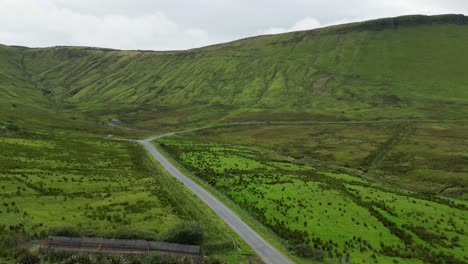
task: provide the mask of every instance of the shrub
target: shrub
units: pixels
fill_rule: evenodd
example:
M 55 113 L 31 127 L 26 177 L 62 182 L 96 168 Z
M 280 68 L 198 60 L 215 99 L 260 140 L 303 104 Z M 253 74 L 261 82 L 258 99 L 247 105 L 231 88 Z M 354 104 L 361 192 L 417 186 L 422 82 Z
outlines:
M 166 234 L 165 240 L 168 242 L 186 244 L 195 244 L 199 245 L 203 239 L 203 229 L 200 223 L 192 221 L 188 222 L 183 222 L 177 225 Z
M 53 252 L 46 255 L 45 254 L 45 259 L 47 262 L 48 263 L 58 263 L 61 261 L 71 257 L 73 254 L 70 252 Z
M 96 260 L 89 255 L 86 255 L 80 254 L 78 255 L 73 255 L 61 262 L 63 264 L 93 264 L 97 263 Z
M 142 264 L 144 263 L 142 257 L 140 256 L 135 255 L 131 255 L 127 257 L 127 260 L 129 264 Z
M 151 254 L 149 255 L 145 257 L 147 258 L 145 258 L 143 263 L 146 264 L 158 264 L 162 263 L 162 261 L 161 257 L 157 254 Z
M 12 124 L 8 124 L 7 127 L 7 129 L 15 132 L 19 132 L 20 131 L 20 127 L 18 125 Z
M 41 262 L 41 260 L 39 256 L 30 252 L 26 250 L 17 258 L 17 263 L 20 264 L 37 264 Z
M 224 264 L 225 262 L 221 260 L 216 258 L 208 257 L 209 258 L 205 258 L 203 262 L 203 264 Z
M 111 256 L 107 257 L 106 263 L 113 264 L 125 264 L 127 263 L 127 259 L 122 256 L 118 255 L 114 256 Z
M 302 244 L 298 244 L 290 246 L 290 250 L 296 255 L 301 257 L 319 259 L 323 259 L 324 255 L 323 251 L 314 249 L 311 247 L 306 243 L 300 243 Z
M 71 226 L 55 226 L 57 227 L 52 227 L 48 230 L 47 234 L 49 235 L 56 236 L 78 237 L 81 236 L 81 229 L 80 231 L 77 227 Z

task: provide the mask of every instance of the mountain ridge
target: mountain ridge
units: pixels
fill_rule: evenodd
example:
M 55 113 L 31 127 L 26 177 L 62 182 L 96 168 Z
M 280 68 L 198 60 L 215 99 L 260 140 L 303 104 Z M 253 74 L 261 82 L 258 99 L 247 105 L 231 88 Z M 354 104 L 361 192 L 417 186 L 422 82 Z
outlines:
M 322 33 L 326 32 L 331 33 L 343 33 L 355 30 L 381 30 L 391 28 L 395 29 L 401 26 L 429 25 L 432 24 L 448 24 L 463 25 L 468 24 L 468 17 L 463 14 L 442 14 L 440 15 L 405 15 L 394 17 L 374 19 L 365 20 L 365 21 L 331 25 L 312 29 L 299 30 L 280 33 L 256 35 L 225 42 L 217 43 L 205 46 L 187 49 L 177 50 L 151 50 L 129 49 L 122 49 L 87 46 L 62 45 L 42 47 L 31 47 L 20 45 L 10 45 L 0 44 L 1 45 L 16 48 L 36 49 L 59 48 L 78 48 L 86 50 L 117 51 L 153 52 L 160 53 L 169 52 L 181 52 L 207 48 L 231 43 L 246 40 L 268 36 L 273 36 L 298 33 L 302 32 L 315 33 Z
M 315 119 L 348 120 L 391 119 L 399 118 L 456 119 L 466 115 L 468 77 L 464 77 L 463 71 L 468 65 L 464 47 L 468 40 L 467 16 L 461 15 L 441 15 L 437 16 L 408 16 L 381 19 L 335 26 L 312 30 L 254 37 L 206 47 L 182 51 L 165 51 L 157 52 L 127 51 L 86 47 L 66 47 L 32 48 L 0 46 L 0 92 L 7 100 L 0 109 L 11 119 L 31 118 L 31 112 L 67 119 L 101 122 L 115 117 L 139 127 L 176 125 L 214 121 L 285 120 L 306 120 Z

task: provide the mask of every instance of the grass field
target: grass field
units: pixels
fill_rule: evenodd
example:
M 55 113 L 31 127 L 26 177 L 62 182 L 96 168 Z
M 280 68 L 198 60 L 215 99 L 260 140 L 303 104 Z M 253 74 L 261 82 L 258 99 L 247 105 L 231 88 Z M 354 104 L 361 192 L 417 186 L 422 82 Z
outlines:
M 455 134 L 467 126 L 454 124 L 411 124 L 411 137 L 406 124 L 367 125 L 317 125 L 233 127 L 210 129 L 159 139 L 158 143 L 182 165 L 198 177 L 222 192 L 288 243 L 294 252 L 294 245 L 306 243 L 315 249 L 323 251 L 328 259 L 337 259 L 342 255 L 349 255 L 353 263 L 466 263 L 468 256 L 464 249 L 468 241 L 466 231 L 468 224 L 468 202 L 428 194 L 434 189 L 420 185 L 419 180 L 398 172 L 399 163 L 388 166 L 393 153 L 403 147 L 410 148 L 414 141 L 429 140 L 434 144 L 459 144 L 448 155 L 460 152 L 466 142 Z M 451 193 L 459 198 L 464 198 L 466 191 L 463 180 L 449 174 L 438 181 L 424 181 L 442 186 L 457 184 L 458 194 Z M 434 161 L 433 155 L 442 160 L 451 161 L 438 152 L 420 151 L 418 160 L 422 163 L 426 160 Z M 408 180 L 400 185 L 411 190 L 405 191 L 400 188 L 391 187 L 392 182 Z M 432 162 L 427 162 L 426 171 L 436 176 L 438 168 L 429 166 Z M 446 129 L 445 133 L 433 134 L 432 129 Z M 376 155 L 378 149 L 386 153 Z
M 2 151 L 0 158 L 0 187 L 1 191 L 0 220 L 1 254 L 5 257 L 11 256 L 14 248 L 32 245 L 31 241 L 43 239 L 50 232 L 64 232 L 104 237 L 138 238 L 164 240 L 172 230 L 182 223 L 190 221 L 196 221 L 202 224 L 204 231 L 203 245 L 207 254 L 217 256 L 228 261 L 246 261 L 252 252 L 244 242 L 185 188 L 162 170 L 138 145 L 125 142 L 106 140 L 93 135 L 72 134 L 64 135 L 51 135 L 39 134 L 2 136 L 0 140 Z M 238 246 L 237 250 L 233 248 L 233 240 Z

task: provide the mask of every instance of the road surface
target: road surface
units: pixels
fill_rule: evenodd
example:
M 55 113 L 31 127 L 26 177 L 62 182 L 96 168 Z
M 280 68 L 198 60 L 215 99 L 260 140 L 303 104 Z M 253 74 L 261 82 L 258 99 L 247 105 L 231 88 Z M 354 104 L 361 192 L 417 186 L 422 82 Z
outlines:
M 219 128 L 233 126 L 243 126 L 262 125 L 266 125 L 270 126 L 275 125 L 306 125 L 341 124 L 375 124 L 398 123 L 464 123 L 468 123 L 468 119 L 441 120 L 419 119 L 396 119 L 394 120 L 384 120 L 350 121 L 258 121 L 236 122 L 221 123 L 208 125 L 164 134 L 148 139 L 146 140 L 151 140 L 176 134 L 191 132 L 207 129 L 215 128 Z M 141 129 L 132 128 L 115 124 L 107 124 L 112 126 L 117 127 L 128 130 L 144 132 L 160 133 L 160 131 L 145 130 Z M 0 123 L 7 123 L 0 120 Z
M 194 193 L 216 213 L 220 217 L 242 238 L 243 238 L 265 263 L 272 264 L 288 264 L 293 262 L 278 251 L 260 236 L 244 222 L 232 211 L 211 194 L 183 174 L 164 157 L 162 156 L 150 142 L 153 139 L 149 139 L 145 140 L 138 140 L 164 168 Z

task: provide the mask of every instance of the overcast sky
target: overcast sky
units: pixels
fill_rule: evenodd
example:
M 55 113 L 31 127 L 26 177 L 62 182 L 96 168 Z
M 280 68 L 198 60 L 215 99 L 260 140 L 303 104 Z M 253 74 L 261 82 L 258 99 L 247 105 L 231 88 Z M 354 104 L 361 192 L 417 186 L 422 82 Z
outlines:
M 468 0 L 251 0 L 0 0 L 0 43 L 5 44 L 38 47 L 61 45 L 95 46 L 122 49 L 145 49 L 160 50 L 187 49 L 257 35 L 309 29 L 335 24 L 385 17 L 412 14 L 443 14 L 447 13 L 468 14 Z

